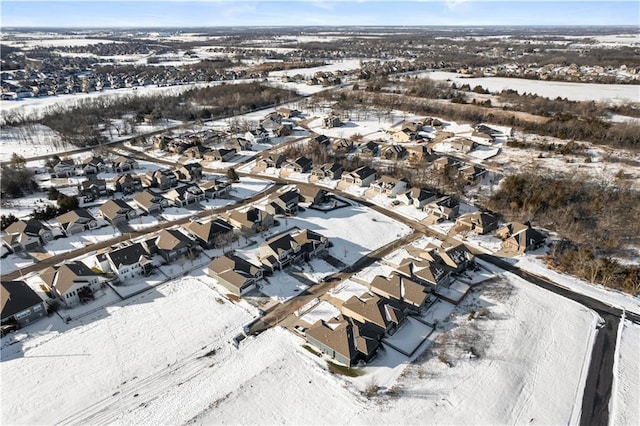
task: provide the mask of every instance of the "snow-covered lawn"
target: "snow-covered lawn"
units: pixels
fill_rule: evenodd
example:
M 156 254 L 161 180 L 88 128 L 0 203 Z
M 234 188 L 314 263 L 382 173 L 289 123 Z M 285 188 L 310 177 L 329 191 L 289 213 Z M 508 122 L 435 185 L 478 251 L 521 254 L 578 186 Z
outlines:
M 304 276 L 314 282 L 319 282 L 324 277 L 336 272 L 336 268 L 331 265 L 325 261 L 321 259 L 317 258 L 313 258 L 308 262 L 302 263 L 300 266 L 302 269 Z
M 49 242 L 43 247 L 52 255 L 57 255 L 82 248 L 96 243 L 114 238 L 121 235 L 120 231 L 112 226 L 107 226 L 88 231 L 87 231 L 67 237 L 60 238 Z
M 376 276 L 380 275 L 388 278 L 393 271 L 393 268 L 385 264 L 379 262 L 375 262 L 375 263 L 368 267 L 358 272 L 354 277 L 362 281 L 370 283 Z
M 573 414 L 580 409 L 583 384 L 597 322 L 597 316 L 575 303 L 528 284 L 507 273 L 503 280 L 479 291 L 427 340 L 436 342 L 436 334 L 447 333 L 444 353 L 452 367 L 445 366 L 438 358 L 442 342 L 409 365 L 406 357 L 387 347 L 365 368 L 363 377 L 351 378 L 329 374 L 323 360 L 301 348 L 303 340 L 282 328 L 272 329 L 243 341 L 237 350 L 225 343 L 233 334 L 231 329 L 212 345 L 221 328 L 220 318 L 228 325 L 227 303 L 185 313 L 179 308 L 194 302 L 181 298 L 169 313 L 153 310 L 153 321 L 135 314 L 153 332 L 141 334 L 144 327 L 111 330 L 101 327 L 89 336 L 102 334 L 128 341 L 129 337 L 118 336 L 118 332 L 129 333 L 142 341 L 132 341 L 133 347 L 123 351 L 108 350 L 109 357 L 127 359 L 159 332 L 166 338 L 161 345 L 152 345 L 142 360 L 160 358 L 159 352 L 169 346 L 172 350 L 163 361 L 171 367 L 150 372 L 151 365 L 125 364 L 116 370 L 118 376 L 109 387 L 93 380 L 80 386 L 85 401 L 97 393 L 87 386 L 106 388 L 100 398 L 121 392 L 86 409 L 83 416 L 71 419 L 77 422 L 204 424 L 216 423 L 305 424 L 312 422 L 327 424 L 423 424 L 427 418 L 429 423 L 464 424 L 513 424 L 535 422 L 546 424 L 565 424 L 577 421 Z M 36 407 L 36 411 L 12 410 L 13 417 L 4 412 L 5 420 L 34 420 L 49 407 L 37 405 L 34 399 L 24 398 L 25 408 Z M 165 319 L 180 313 L 182 319 L 197 315 L 200 323 L 193 322 L 199 333 L 178 333 L 176 321 L 158 321 L 158 316 Z M 368 399 L 358 393 L 371 381 L 383 387 L 378 396 Z M 490 311 L 485 317 L 469 320 L 469 310 L 484 306 Z M 168 336 L 167 326 L 187 349 L 181 354 Z M 213 348 L 218 350 L 210 358 L 196 359 Z M 480 357 L 469 357 L 469 346 L 474 346 Z M 170 303 L 157 299 L 150 304 L 172 307 Z M 399 397 L 386 393 L 394 385 Z M 53 422 L 66 418 L 57 411 Z M 34 369 L 33 359 L 22 368 Z M 22 386 L 17 398 L 30 390 Z M 39 352 L 52 354 L 44 344 Z M 89 363 L 85 357 L 73 362 Z M 22 412 L 32 414 L 15 419 Z M 75 411 L 84 407 L 74 403 Z M 37 379 L 29 374 L 27 381 Z M 205 303 L 196 297 L 198 305 Z
M 273 275 L 265 278 L 264 280 L 260 282 L 260 291 L 265 295 L 280 302 L 284 302 L 299 295 L 303 291 L 309 287 L 287 273 L 282 271 L 275 271 Z
M 179 389 L 180 374 L 194 377 L 211 365 L 220 365 L 225 358 L 234 365 L 233 357 L 228 359 L 235 351 L 229 341 L 253 317 L 246 310 L 230 303 L 194 277 L 174 281 L 109 308 L 92 318 L 84 318 L 66 325 L 56 316 L 44 319 L 20 331 L 12 337 L 21 342 L 3 348 L 0 366 L 4 388 L 13 390 L 2 397 L 2 424 L 50 423 L 95 423 L 82 418 L 106 408 L 108 415 L 110 405 L 121 403 L 133 408 L 154 393 L 158 395 L 170 389 Z M 33 390 L 52 396 L 64 388 L 64 405 L 56 398 L 34 398 Z
M 391 336 L 384 339 L 384 342 L 405 354 L 410 355 L 422 344 L 433 331 L 433 328 L 413 318 L 409 317 L 403 325 Z
M 611 425 L 640 425 L 640 403 L 637 398 L 640 393 L 640 325 L 624 320 L 618 330 L 619 335 L 616 347 L 616 358 L 614 362 L 614 377 L 609 420 Z
M 149 227 L 156 226 L 161 222 L 155 216 L 147 215 L 145 216 L 141 215 L 133 219 L 129 220 L 128 224 L 134 229 L 139 231 Z
M 447 318 L 456 307 L 451 303 L 438 298 L 427 309 L 421 316 L 422 320 L 430 324 L 434 325 L 443 321 L 447 319 Z
M 15 254 L 9 254 L 8 256 L 0 260 L 0 269 L 2 274 L 8 274 L 17 270 L 34 264 L 34 260 L 30 259 L 25 259 Z
M 262 192 L 266 190 L 273 185 L 273 182 L 266 180 L 252 178 L 246 177 L 241 177 L 239 183 L 233 183 L 230 191 L 230 195 L 243 199 L 246 199 L 251 197 L 258 193 Z
M 345 280 L 329 291 L 329 295 L 342 301 L 346 301 L 353 296 L 359 297 L 368 291 L 368 287 L 350 280 Z
M 168 207 L 162 212 L 161 217 L 168 221 L 172 221 L 180 219 L 194 215 L 194 212 L 184 208 L 174 207 Z
M 57 208 L 56 202 L 48 200 L 48 194 L 44 192 L 38 192 L 16 199 L 12 199 L 2 198 L 2 214 L 7 215 L 12 214 L 19 219 L 27 219 L 35 209 L 44 209 L 49 205 Z
M 337 316 L 341 314 L 340 310 L 330 303 L 326 301 L 322 301 L 311 310 L 299 318 L 309 324 L 314 324 L 321 319 L 326 321 Z

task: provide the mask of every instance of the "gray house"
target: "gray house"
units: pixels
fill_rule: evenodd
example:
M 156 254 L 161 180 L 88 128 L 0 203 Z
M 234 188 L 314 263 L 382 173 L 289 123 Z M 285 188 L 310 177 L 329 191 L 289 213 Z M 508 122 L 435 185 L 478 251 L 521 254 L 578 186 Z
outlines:
M 0 289 L 1 313 L 1 325 L 16 324 L 23 326 L 29 324 L 46 315 L 46 309 L 44 301 L 23 281 L 2 281 Z

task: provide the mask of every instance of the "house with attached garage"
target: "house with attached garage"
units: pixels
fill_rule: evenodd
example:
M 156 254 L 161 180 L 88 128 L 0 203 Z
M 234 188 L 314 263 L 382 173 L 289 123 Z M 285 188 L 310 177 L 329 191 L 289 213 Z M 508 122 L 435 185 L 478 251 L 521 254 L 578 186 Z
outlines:
M 433 167 L 435 171 L 445 172 L 452 168 L 456 168 L 462 165 L 460 161 L 450 157 L 443 156 L 439 158 L 433 162 Z
M 397 273 L 393 273 L 388 277 L 378 275 L 372 280 L 369 286 L 370 291 L 379 296 L 396 302 L 397 306 L 404 310 L 409 310 L 415 312 L 421 311 L 425 306 L 432 290 L 409 278 Z
M 314 176 L 319 179 L 325 179 L 336 180 L 340 179 L 343 172 L 342 166 L 338 163 L 326 163 L 314 167 L 311 172 L 312 176 Z
M 252 143 L 248 140 L 244 138 L 239 137 L 235 137 L 225 142 L 225 148 L 228 150 L 233 150 L 237 152 L 242 151 L 252 151 Z
M 50 228 L 39 221 L 35 219 L 29 219 L 27 220 L 20 220 L 11 224 L 5 230 L 6 235 L 2 237 L 3 244 L 14 252 L 34 250 L 41 247 L 53 239 L 53 234 Z
M 113 225 L 120 223 L 127 222 L 131 219 L 137 217 L 136 210 L 130 205 L 122 199 L 117 199 L 113 200 L 109 200 L 99 207 L 97 214 Z
M 421 209 L 427 204 L 433 201 L 437 198 L 437 194 L 428 190 L 423 188 L 414 187 L 409 190 L 401 193 L 397 196 L 397 200 L 403 204 L 408 205 L 413 205 L 416 209 Z
M 462 214 L 456 219 L 456 229 L 461 230 L 466 230 L 477 234 L 482 235 L 497 229 L 498 225 L 498 218 L 494 215 L 487 212 L 479 211 Z
M 309 142 L 313 147 L 313 145 L 326 149 L 331 145 L 331 141 L 328 136 L 321 134 L 310 138 Z
M 274 223 L 274 218 L 272 214 L 270 214 L 263 210 L 255 207 L 244 210 L 233 210 L 228 217 L 229 223 L 240 230 L 241 232 L 251 234 L 262 232 L 270 228 Z
M 288 160 L 284 162 L 281 166 L 283 170 L 300 173 L 306 173 L 310 171 L 312 167 L 312 161 L 308 158 L 302 156 L 292 160 Z
M 1 323 L 3 325 L 17 324 L 21 326 L 27 325 L 45 316 L 47 312 L 45 304 L 35 291 L 30 288 L 24 281 L 2 281 L 0 285 Z
M 399 179 L 386 175 L 381 177 L 375 181 L 371 183 L 370 188 L 376 193 L 383 194 L 391 198 L 395 198 L 399 193 L 406 192 L 406 190 L 408 183 L 407 179 L 403 178 Z
M 113 250 L 105 254 L 110 270 L 122 281 L 142 275 L 147 275 L 155 266 L 151 258 L 152 254 L 152 240 L 146 240 L 148 241 L 138 242 L 119 248 Z
M 86 180 L 81 182 L 78 186 L 79 195 L 86 197 L 92 197 L 95 199 L 108 195 L 109 191 L 107 188 L 106 181 L 105 179 L 100 179 L 90 178 Z
M 269 143 L 270 139 L 268 131 L 262 128 L 257 128 L 259 129 L 252 130 L 245 133 L 244 138 L 249 141 L 253 144 L 260 144 Z
M 209 263 L 207 270 L 207 275 L 214 279 L 232 294 L 236 296 L 240 297 L 255 288 L 258 281 L 263 278 L 263 268 L 255 265 L 244 259 L 233 254 L 228 254 L 216 258 Z
M 345 155 L 353 151 L 355 148 L 353 141 L 344 138 L 340 138 L 333 142 L 331 147 L 334 154 L 339 155 Z
M 335 115 L 332 114 L 327 117 L 323 118 L 323 127 L 328 128 L 340 127 L 343 124 L 339 117 Z
M 177 186 L 178 182 L 175 174 L 171 170 L 167 169 L 160 169 L 152 172 L 148 172 L 142 176 L 142 180 L 143 186 L 148 187 L 156 187 L 162 190 L 166 190 L 172 187 Z
M 78 260 L 72 262 L 68 262 L 58 267 L 51 267 L 44 270 L 40 275 L 40 277 L 49 291 L 69 308 L 82 302 L 93 300 L 93 293 L 101 287 L 100 277 L 86 265 Z
M 197 203 L 205 199 L 205 194 L 196 184 L 187 184 L 173 189 L 164 194 L 165 198 L 173 205 L 177 207 L 182 207 L 196 203 Z
M 175 175 L 177 180 L 181 182 L 196 182 L 202 179 L 202 166 L 198 163 L 188 163 L 174 170 Z
M 458 170 L 459 176 L 469 183 L 474 183 L 479 182 L 486 173 L 485 169 L 479 166 L 473 165 L 462 165 Z
M 233 160 L 237 153 L 235 149 L 220 148 L 218 149 L 213 149 L 205 153 L 202 158 L 206 161 L 214 161 L 227 162 Z
M 457 138 L 448 141 L 449 145 L 454 149 L 462 153 L 468 153 L 477 147 L 477 143 L 467 138 Z
M 68 236 L 88 230 L 97 229 L 99 225 L 96 219 L 85 209 L 82 208 L 74 210 L 58 216 L 55 218 L 65 234 Z
M 319 320 L 307 329 L 305 333 L 305 338 L 308 344 L 318 349 L 339 363 L 349 367 L 356 365 L 361 361 L 368 362 L 374 357 L 381 344 L 381 336 L 370 332 L 364 332 L 360 324 L 345 315 L 327 320 Z
M 525 223 L 513 222 L 505 225 L 496 232 L 496 236 L 503 240 L 502 245 L 503 250 L 518 253 L 523 253 L 527 251 L 534 250 L 544 245 L 546 237 L 543 234 L 531 227 L 530 223 Z
M 155 250 L 167 263 L 171 263 L 179 258 L 186 256 L 190 253 L 194 253 L 195 242 L 177 229 L 162 229 L 154 241 Z
M 309 259 L 328 246 L 328 238 L 309 230 L 299 230 L 291 233 L 285 233 L 270 239 L 263 243 L 259 248 L 258 253 L 258 257 L 261 263 L 266 270 L 271 271 L 281 269 L 290 264 L 298 262 L 304 259 Z
M 422 258 L 418 259 L 410 257 L 402 260 L 399 267 L 397 269 L 399 273 L 428 287 L 447 286 L 452 282 L 452 276 L 451 278 L 452 269 L 444 264 L 427 260 Z
M 86 159 L 82 162 L 82 169 L 85 175 L 90 175 L 97 174 L 103 172 L 107 169 L 107 165 L 102 156 L 93 156 Z
M 406 318 L 406 314 L 398 308 L 393 306 L 388 299 L 382 298 L 375 294 L 371 293 L 366 293 L 360 296 L 353 296 L 343 303 L 341 310 L 342 314 L 361 324 L 364 328 L 372 330 L 382 335 L 387 334 L 391 335 L 403 322 Z
M 329 196 L 327 190 L 311 185 L 302 184 L 298 184 L 299 194 L 299 202 L 309 203 L 311 205 L 317 205 L 325 203 L 329 200 Z
M 380 157 L 387 160 L 396 161 L 400 161 L 404 159 L 407 155 L 407 150 L 404 146 L 396 144 L 389 145 L 385 145 L 380 148 Z
M 76 175 L 76 166 L 75 162 L 71 159 L 60 159 L 52 163 L 51 170 L 51 178 L 61 178 L 68 177 Z
M 271 154 L 262 157 L 257 161 L 257 165 L 266 167 L 267 168 L 280 168 L 283 163 L 287 161 L 287 159 L 285 156 L 277 154 Z
M 131 171 L 138 168 L 138 164 L 136 160 L 122 156 L 119 156 L 112 161 L 112 168 L 113 172 L 118 173 L 126 172 L 127 171 Z
M 408 127 L 405 127 L 393 133 L 391 137 L 394 142 L 402 143 L 406 143 L 414 140 L 416 135 L 416 131 Z
M 468 268 L 475 258 L 473 254 L 468 250 L 464 244 L 459 244 L 446 248 L 438 247 L 432 247 L 425 250 L 420 250 L 417 254 L 420 258 L 426 259 L 430 262 L 447 266 L 452 272 L 461 272 Z
M 113 180 L 115 192 L 120 192 L 124 194 L 130 194 L 135 193 L 142 190 L 142 182 L 140 176 L 133 176 L 129 173 L 125 173 L 115 177 Z
M 268 204 L 264 207 L 267 212 L 273 215 L 279 214 L 288 215 L 293 215 L 297 213 L 299 201 L 299 192 L 297 188 L 291 189 L 281 194 L 276 195 L 270 199 Z
M 225 180 L 218 178 L 213 180 L 200 181 L 197 185 L 203 192 L 206 198 L 227 198 L 228 195 L 231 188 L 231 185 Z
M 370 158 L 374 157 L 378 155 L 380 150 L 380 144 L 374 141 L 362 142 L 358 147 L 359 156 L 365 158 Z
M 458 214 L 459 210 L 459 202 L 456 198 L 449 196 L 444 196 L 440 198 L 429 203 L 424 207 L 424 211 L 434 218 L 439 221 L 444 220 L 451 220 L 455 218 Z
M 147 189 L 137 194 L 133 197 L 133 204 L 145 212 L 145 213 L 153 215 L 158 214 L 168 206 L 169 204 L 168 200 L 160 195 L 153 192 Z
M 343 182 L 361 187 L 367 187 L 377 178 L 376 171 L 367 166 L 363 166 L 353 171 L 349 172 L 346 171 L 342 173 L 341 180 Z
M 232 240 L 229 238 L 232 234 L 234 229 L 230 223 L 220 218 L 214 218 L 216 219 L 205 221 L 191 221 L 182 226 L 187 234 L 193 238 L 203 249 L 211 249 L 224 246 Z

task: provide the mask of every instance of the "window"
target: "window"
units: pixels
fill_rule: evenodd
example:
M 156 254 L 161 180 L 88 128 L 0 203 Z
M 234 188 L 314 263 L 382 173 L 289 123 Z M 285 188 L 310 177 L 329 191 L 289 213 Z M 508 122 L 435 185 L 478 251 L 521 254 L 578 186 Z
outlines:
M 32 310 L 35 312 L 38 312 L 42 310 L 42 305 L 40 304 L 33 306 Z
M 14 316 L 16 320 L 19 320 L 28 317 L 30 313 L 29 310 L 26 310 L 15 314 Z

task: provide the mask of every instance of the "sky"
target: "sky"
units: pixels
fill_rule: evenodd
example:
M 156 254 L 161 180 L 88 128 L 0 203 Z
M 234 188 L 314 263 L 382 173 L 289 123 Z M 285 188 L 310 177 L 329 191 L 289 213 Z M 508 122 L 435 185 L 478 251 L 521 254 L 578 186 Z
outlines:
M 327 26 L 360 25 L 372 26 L 395 25 L 419 26 L 442 25 L 640 25 L 640 1 L 563 1 L 541 0 L 536 1 L 518 0 L 485 1 L 477 0 L 425 0 L 403 1 L 381 0 L 292 0 L 288 1 L 202 0 L 135 0 L 131 1 L 91 0 L 63 1 L 0 0 L 1 27 L 170 27 L 265 26 Z

